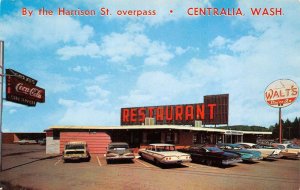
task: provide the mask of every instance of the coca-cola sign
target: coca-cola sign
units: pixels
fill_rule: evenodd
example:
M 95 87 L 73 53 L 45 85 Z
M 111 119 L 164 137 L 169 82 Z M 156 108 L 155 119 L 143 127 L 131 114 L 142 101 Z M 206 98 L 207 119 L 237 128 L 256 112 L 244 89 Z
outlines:
M 299 93 L 299 89 L 296 83 L 293 81 L 289 79 L 281 79 L 273 82 L 266 88 L 264 96 L 265 96 L 265 100 L 267 103 L 269 105 L 273 107 L 279 108 L 288 106 L 292 104 L 297 98 Z
M 35 85 L 37 81 L 27 76 L 17 72 L 10 69 L 7 69 L 6 78 L 6 100 L 30 106 L 35 106 L 37 101 L 38 102 L 43 103 L 45 102 L 45 90 Z
M 29 98 L 29 99 L 33 99 L 37 101 L 38 102 L 44 102 L 44 89 L 42 89 L 36 86 L 32 86 L 28 84 L 21 82 L 17 82 L 15 88 L 15 92 L 19 94 L 23 94 L 30 97 Z M 15 80 L 14 78 L 13 80 Z

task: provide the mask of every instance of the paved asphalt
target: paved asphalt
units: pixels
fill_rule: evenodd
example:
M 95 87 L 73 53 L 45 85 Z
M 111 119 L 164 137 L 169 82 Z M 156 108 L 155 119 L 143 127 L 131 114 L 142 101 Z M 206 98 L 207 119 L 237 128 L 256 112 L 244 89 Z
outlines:
M 168 189 L 180 189 L 184 190 L 193 189 L 202 190 L 212 189 L 261 190 L 266 190 L 270 189 L 275 190 L 299 190 L 300 184 L 300 160 L 287 160 L 283 159 L 272 161 L 261 161 L 253 164 L 247 163 L 241 163 L 228 167 L 222 168 L 214 167 L 193 163 L 189 163 L 179 166 L 172 166 L 162 168 L 144 160 L 137 158 L 132 162 L 120 162 L 112 164 L 107 164 L 104 157 L 100 155 L 92 155 L 91 162 L 84 162 L 64 163 L 59 155 L 45 155 L 45 146 L 35 145 L 3 145 L 3 170 L 0 174 L 0 181 L 32 189 L 125 189 L 145 189 L 149 190 Z

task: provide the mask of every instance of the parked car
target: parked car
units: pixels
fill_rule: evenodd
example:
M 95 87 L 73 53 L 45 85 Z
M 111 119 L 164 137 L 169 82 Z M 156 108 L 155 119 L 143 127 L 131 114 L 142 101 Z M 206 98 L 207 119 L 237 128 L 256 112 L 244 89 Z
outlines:
M 37 141 L 33 140 L 23 139 L 16 142 L 20 145 L 36 144 L 37 144 Z
M 261 152 L 253 150 L 248 150 L 244 148 L 243 147 L 243 146 L 236 144 L 227 144 L 221 143 L 216 145 L 221 149 L 226 152 L 237 153 L 239 153 L 240 154 L 243 161 L 249 162 L 253 162 L 258 161 L 262 159 Z
M 38 144 L 42 145 L 46 145 L 46 139 L 45 138 L 43 139 L 38 140 Z
M 287 158 L 298 159 L 300 158 L 300 146 L 295 144 L 274 144 L 273 146 L 277 147 L 277 148 L 281 149 L 281 153 L 283 156 L 283 158 Z
M 242 142 L 244 143 L 235 143 L 241 145 L 245 148 L 247 149 L 254 150 L 261 152 L 263 159 L 277 159 L 282 157 L 281 152 L 282 151 L 278 148 L 273 147 L 269 145 L 260 145 L 252 143 L 248 143 Z
M 191 160 L 190 154 L 180 152 L 176 150 L 175 146 L 171 144 L 166 144 L 158 143 L 156 144 L 150 144 L 146 149 L 142 150 L 139 151 L 139 155 L 144 159 L 151 161 L 153 161 L 156 165 L 165 164 L 180 164 L 184 162 L 190 162 Z
M 83 141 L 72 141 L 74 142 L 69 142 L 65 144 L 62 159 L 66 162 L 72 160 L 79 160 L 90 161 L 90 155 L 88 150 L 87 143 Z
M 214 165 L 220 166 L 227 165 L 236 164 L 234 163 L 242 162 L 241 155 L 237 153 L 233 153 L 225 152 L 214 145 L 193 145 L 189 147 L 184 149 L 178 150 L 187 153 L 189 153 L 193 162 L 202 163 L 209 165 L 209 166 Z
M 124 142 L 114 142 L 109 144 L 107 149 L 106 158 L 107 163 L 111 163 L 111 161 L 116 160 L 131 160 L 135 158 L 135 156 L 132 150 L 133 149 L 130 149 L 128 144 Z

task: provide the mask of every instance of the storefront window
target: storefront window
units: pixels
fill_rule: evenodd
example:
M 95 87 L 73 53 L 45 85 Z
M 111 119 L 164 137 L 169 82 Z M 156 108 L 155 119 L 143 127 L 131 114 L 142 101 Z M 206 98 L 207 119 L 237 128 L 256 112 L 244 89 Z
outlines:
M 168 132 L 167 134 L 166 132 L 165 141 L 166 143 L 173 144 L 178 144 L 178 133 L 172 132 Z
M 197 139 L 198 135 L 197 134 L 193 134 L 193 144 L 197 144 L 197 141 L 198 137 Z
M 161 141 L 161 133 L 156 131 L 155 131 L 151 133 L 148 133 L 147 136 L 147 142 L 148 144 L 155 143 L 160 143 Z

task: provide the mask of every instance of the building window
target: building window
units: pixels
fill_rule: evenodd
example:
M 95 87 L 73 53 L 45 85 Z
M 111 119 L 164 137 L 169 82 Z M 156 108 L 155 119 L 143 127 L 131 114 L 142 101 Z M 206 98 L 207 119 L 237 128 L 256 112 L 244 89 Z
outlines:
M 60 131 L 56 130 L 53 130 L 53 139 L 55 140 L 59 140 L 60 138 Z
M 172 132 L 168 132 L 167 134 L 166 132 L 165 141 L 167 143 L 174 144 L 178 144 L 178 133 Z
M 148 144 L 155 143 L 160 143 L 161 141 L 161 132 L 155 131 L 151 132 L 150 131 L 147 135 L 147 142 Z
M 197 144 L 198 142 L 198 137 L 197 139 L 198 135 L 197 134 L 193 134 L 193 144 Z

